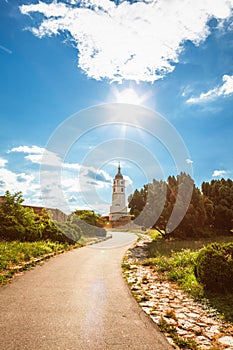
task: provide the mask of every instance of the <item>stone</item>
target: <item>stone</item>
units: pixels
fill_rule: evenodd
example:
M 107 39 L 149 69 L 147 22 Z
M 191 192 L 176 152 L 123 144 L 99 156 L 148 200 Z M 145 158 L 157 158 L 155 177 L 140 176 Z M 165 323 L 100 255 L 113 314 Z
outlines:
M 177 325 L 177 321 L 171 318 L 167 318 L 165 317 L 167 323 L 172 326 L 176 326 Z
M 187 316 L 183 313 L 176 313 L 176 317 L 179 319 L 187 319 Z
M 161 318 L 161 316 L 156 316 L 152 315 L 150 316 L 153 321 L 157 324 L 160 322 Z
M 212 310 L 207 306 L 195 301 L 182 291 L 177 285 L 166 280 L 166 276 L 155 271 L 153 267 L 140 265 L 140 261 L 142 261 L 143 249 L 139 248 L 134 259 L 126 255 L 125 262 L 136 268 L 124 272 L 126 278 L 131 280 L 131 289 L 135 291 L 133 293 L 140 303 L 141 307 L 157 325 L 164 318 L 168 324 L 176 329 L 178 335 L 186 340 L 191 339 L 195 341 L 198 345 L 198 350 L 209 350 L 212 348 L 220 350 L 233 350 L 233 327 L 232 325 L 217 318 L 216 310 Z M 174 349 L 179 349 L 171 339 Z M 168 340 L 170 339 L 169 334 L 165 334 Z M 141 247 L 144 245 L 140 243 Z
M 192 313 L 187 313 L 187 317 L 196 319 L 200 317 L 201 316 L 197 313 L 191 312 Z
M 231 336 L 224 336 L 220 338 L 219 337 L 218 342 L 225 346 L 232 346 L 233 348 L 233 337 Z
M 151 311 L 149 307 L 142 307 L 143 311 L 147 314 L 150 315 Z
M 196 325 L 196 326 L 193 327 L 192 330 L 196 335 L 201 335 L 203 331 L 202 332 L 202 328 Z
M 209 333 L 213 335 L 218 334 L 220 333 L 219 326 L 217 325 L 213 326 L 209 327 L 211 328 L 207 328 L 206 333 L 207 331 L 207 335 Z
M 178 335 L 183 336 L 187 335 L 188 334 L 187 331 L 178 327 L 176 328 Z
M 191 322 L 185 321 L 183 319 L 180 321 L 178 321 L 180 327 L 186 330 L 194 329 L 193 328 L 193 324 Z

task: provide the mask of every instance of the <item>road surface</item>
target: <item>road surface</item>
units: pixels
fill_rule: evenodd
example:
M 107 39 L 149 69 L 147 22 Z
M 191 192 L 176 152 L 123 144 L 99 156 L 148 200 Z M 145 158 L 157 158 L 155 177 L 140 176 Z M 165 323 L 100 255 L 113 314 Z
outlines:
M 77 350 L 82 349 L 89 350 L 117 350 L 131 349 L 136 350 L 168 350 L 172 349 L 164 336 L 158 331 L 156 327 L 140 308 L 132 296 L 121 274 L 121 262 L 126 249 L 136 240 L 136 236 L 130 233 L 114 232 L 113 238 L 99 244 L 67 252 L 51 259 L 40 266 L 36 267 L 20 276 L 15 277 L 11 283 L 0 288 L 0 348 L 4 350 Z

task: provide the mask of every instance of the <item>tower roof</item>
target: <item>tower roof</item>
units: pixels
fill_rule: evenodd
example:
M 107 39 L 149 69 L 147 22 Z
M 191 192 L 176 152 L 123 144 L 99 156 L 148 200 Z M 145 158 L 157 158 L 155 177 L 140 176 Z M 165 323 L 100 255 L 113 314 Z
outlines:
M 118 172 L 115 177 L 115 179 L 123 179 L 123 177 L 121 173 L 120 163 L 119 162 L 118 168 Z

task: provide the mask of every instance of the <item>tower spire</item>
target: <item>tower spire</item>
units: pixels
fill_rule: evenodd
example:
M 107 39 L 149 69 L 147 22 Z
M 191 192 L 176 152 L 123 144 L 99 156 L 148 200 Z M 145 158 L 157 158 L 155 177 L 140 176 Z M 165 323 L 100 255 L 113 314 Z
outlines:
M 120 162 L 118 162 L 118 171 L 113 180 L 113 181 L 112 204 L 110 208 L 110 216 L 109 214 L 110 221 L 117 221 L 123 218 L 127 217 L 127 208 L 125 204 L 125 181 L 122 174 L 121 173 L 121 169 Z

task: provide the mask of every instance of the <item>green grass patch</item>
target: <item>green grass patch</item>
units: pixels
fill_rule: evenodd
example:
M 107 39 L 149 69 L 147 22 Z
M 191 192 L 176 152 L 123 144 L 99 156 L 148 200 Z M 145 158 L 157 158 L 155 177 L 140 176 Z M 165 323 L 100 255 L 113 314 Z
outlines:
M 146 235 L 147 233 L 151 238 L 153 240 L 157 240 L 162 238 L 162 236 L 161 232 L 163 232 L 165 235 L 165 231 L 162 231 L 162 229 L 160 233 L 158 230 L 154 229 L 150 229 L 146 231 Z
M 207 304 L 212 308 L 214 308 L 218 313 L 220 317 L 221 318 L 230 322 L 233 323 L 233 307 L 232 309 L 233 301 L 233 293 L 221 294 L 212 293 L 208 293 L 205 295 Z
M 76 245 L 72 246 L 65 243 L 58 243 L 49 241 L 27 242 L 22 242 L 16 241 L 10 242 L 0 241 L 0 285 L 6 283 L 7 280 L 13 276 L 16 271 L 17 273 L 17 267 L 19 267 L 21 271 L 27 268 L 24 264 L 32 261 L 32 266 L 34 261 L 32 260 L 51 253 L 57 253 L 61 251 L 69 250 L 71 247 L 75 247 Z
M 198 283 L 194 274 L 194 267 L 198 252 L 194 252 L 188 249 L 177 252 L 173 252 L 170 256 L 160 255 L 155 258 L 151 258 L 144 261 L 142 265 L 154 266 L 155 270 L 162 273 L 165 273 L 166 277 L 169 281 L 175 282 L 184 290 L 190 294 L 196 299 L 199 299 L 203 297 L 203 289 L 199 283 Z
M 215 236 L 211 238 L 196 239 L 184 240 L 173 239 L 169 240 L 163 239 L 162 240 L 158 233 L 158 235 L 156 235 L 156 231 L 152 242 L 149 244 L 148 249 L 148 257 L 155 257 L 160 255 L 164 255 L 169 256 L 174 252 L 178 252 L 186 249 L 190 249 L 191 251 L 195 251 L 199 250 L 203 247 L 210 243 L 215 242 L 225 243 L 232 242 L 233 240 L 232 236 Z M 154 230 L 150 230 L 147 232 L 154 232 Z
M 224 294 L 216 293 L 209 293 L 205 292 L 202 286 L 196 279 L 194 273 L 194 269 L 196 261 L 199 251 L 191 251 L 190 249 L 186 249 L 178 252 L 172 252 L 170 256 L 160 255 L 154 258 L 150 258 L 144 261 L 142 265 L 149 266 L 153 266 L 156 271 L 162 274 L 162 278 L 164 278 L 168 280 L 176 283 L 186 292 L 196 300 L 202 301 L 204 303 L 211 309 L 216 310 L 214 313 L 219 316 L 223 319 L 233 323 L 233 293 Z

